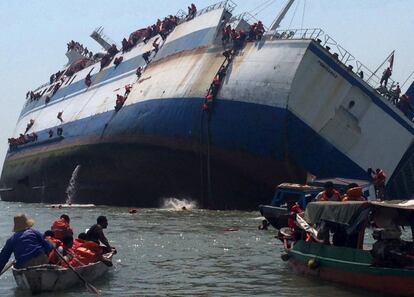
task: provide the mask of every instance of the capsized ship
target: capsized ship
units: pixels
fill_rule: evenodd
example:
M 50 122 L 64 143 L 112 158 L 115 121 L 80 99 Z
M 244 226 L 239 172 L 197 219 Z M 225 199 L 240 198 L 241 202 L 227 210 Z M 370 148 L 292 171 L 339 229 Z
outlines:
M 249 30 L 251 19 L 248 14 L 233 16 L 234 4 L 230 1 L 221 2 L 199 11 L 191 18 L 183 18 L 163 41 L 158 35 L 138 44 L 127 52 L 115 54 L 109 64 L 101 69 L 100 63 L 89 60 L 73 50 L 68 51 L 71 72 L 63 76 L 63 81 L 43 85 L 36 90 L 37 100 L 27 100 L 19 117 L 13 138 L 18 138 L 28 128 L 27 135 L 32 135 L 30 141 L 11 146 L 6 157 L 0 182 L 2 200 L 13 201 L 58 203 L 65 201 L 65 190 L 73 170 L 79 165 L 75 203 L 88 203 L 145 207 L 157 207 L 163 197 L 184 197 L 196 200 L 201 207 L 220 209 L 254 209 L 259 204 L 268 202 L 276 185 L 284 181 L 304 183 L 309 172 L 317 177 L 338 176 L 359 179 L 367 179 L 367 168 L 383 168 L 390 178 L 387 183 L 388 193 L 397 197 L 411 196 L 413 192 L 413 124 L 401 111 L 378 92 L 379 78 L 320 29 L 278 30 L 278 25 L 293 1 L 291 0 L 262 38 L 244 44 L 227 59 L 222 53 L 232 45 L 222 46 L 223 29 L 229 24 L 236 30 Z M 206 101 L 212 82 L 222 65 L 227 68 L 215 98 Z M 123 96 L 126 85 L 130 85 L 127 100 L 115 109 L 118 95 Z M 105 38 L 99 30 L 92 35 L 105 46 Z M 142 55 L 149 51 L 150 55 L 148 65 Z M 137 68 L 142 66 L 142 75 L 137 79 Z M 160 43 L 158 51 L 154 51 L 154 41 Z M 394 83 L 389 79 L 388 88 Z

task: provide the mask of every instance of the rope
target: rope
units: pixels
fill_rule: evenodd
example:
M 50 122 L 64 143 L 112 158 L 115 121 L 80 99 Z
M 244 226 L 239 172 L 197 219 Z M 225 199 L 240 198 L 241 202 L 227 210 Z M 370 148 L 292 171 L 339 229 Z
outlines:
M 276 3 L 277 0 L 273 0 L 271 1 L 264 7 L 258 11 L 254 14 L 253 15 L 254 17 L 258 15 L 260 13 L 266 9 L 271 5 L 275 3 Z
M 297 9 L 299 5 L 299 0 L 296 5 L 293 13 L 292 18 L 289 24 L 288 28 L 290 29 L 294 18 L 296 14 Z
M 265 6 L 269 3 L 275 1 L 273 0 L 268 0 L 260 4 L 248 12 L 251 14 L 253 14 L 253 12 L 263 7 L 264 6 Z
M 301 29 L 303 29 L 304 20 L 305 16 L 306 6 L 306 0 L 303 0 L 304 5 L 303 6 L 303 12 L 302 16 Z

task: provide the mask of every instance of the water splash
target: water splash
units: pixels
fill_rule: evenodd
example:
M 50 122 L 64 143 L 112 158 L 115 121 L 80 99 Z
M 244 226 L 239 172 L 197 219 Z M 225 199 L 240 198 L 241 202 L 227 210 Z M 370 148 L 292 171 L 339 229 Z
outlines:
M 67 186 L 66 193 L 67 197 L 66 202 L 67 205 L 71 205 L 73 202 L 76 195 L 76 183 L 79 171 L 81 167 L 81 165 L 77 165 L 72 173 L 71 179 L 70 179 L 68 187 Z
M 197 206 L 196 202 L 185 199 L 169 198 L 165 198 L 163 202 L 162 208 L 164 209 L 175 210 L 189 210 L 197 208 Z

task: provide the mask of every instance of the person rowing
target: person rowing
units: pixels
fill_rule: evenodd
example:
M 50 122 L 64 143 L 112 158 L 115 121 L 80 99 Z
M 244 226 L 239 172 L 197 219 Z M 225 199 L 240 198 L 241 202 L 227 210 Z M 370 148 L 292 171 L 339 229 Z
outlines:
M 14 266 L 19 269 L 48 263 L 48 259 L 47 254 L 52 250 L 52 246 L 48 241 L 44 239 L 42 234 L 38 231 L 31 228 L 34 224 L 34 220 L 27 218 L 25 214 L 19 214 L 14 217 L 14 225 L 13 230 L 14 234 L 9 238 L 0 253 L 0 270 L 1 272 L 13 253 L 14 254 L 16 262 Z
M 105 254 L 113 251 L 116 252 L 116 249 L 112 247 L 104 234 L 103 229 L 106 229 L 108 225 L 108 221 L 106 217 L 104 216 L 99 216 L 97 219 L 97 224 L 92 225 L 89 229 L 86 234 L 86 239 L 89 241 L 93 241 L 98 244 L 102 244 L 104 245 L 103 249 Z

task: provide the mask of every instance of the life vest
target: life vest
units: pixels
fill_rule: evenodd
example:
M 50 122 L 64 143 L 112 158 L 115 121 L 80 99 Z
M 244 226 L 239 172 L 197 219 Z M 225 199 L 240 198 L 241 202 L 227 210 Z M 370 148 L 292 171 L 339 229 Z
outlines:
M 70 227 L 70 226 L 65 220 L 60 218 L 54 221 L 51 227 L 51 230 L 54 232 L 55 238 L 60 240 L 64 237 L 68 235 L 73 236 L 73 231 Z
M 343 202 L 350 201 L 361 201 L 365 200 L 363 196 L 362 188 L 360 187 L 355 187 L 347 190 L 346 195 L 342 200 Z
M 288 227 L 293 228 L 295 228 L 296 225 L 295 224 L 296 214 L 300 213 L 304 212 L 303 211 L 299 205 L 300 204 L 296 203 L 291 207 L 288 219 Z
M 327 191 L 323 191 L 322 195 L 320 199 L 320 201 L 341 201 L 341 197 L 339 192 L 337 190 L 333 189 L 333 192 L 331 196 L 329 197 L 326 192 Z
M 82 244 L 86 241 L 78 238 L 76 238 L 73 243 L 73 248 L 74 250 L 82 245 Z
M 83 264 L 84 265 L 89 265 L 87 264 L 98 262 L 102 254 L 102 249 L 97 243 L 90 241 L 84 241 L 80 246 L 75 249 L 74 250 L 75 259 L 72 260 L 70 264 L 72 265 L 79 266 Z

